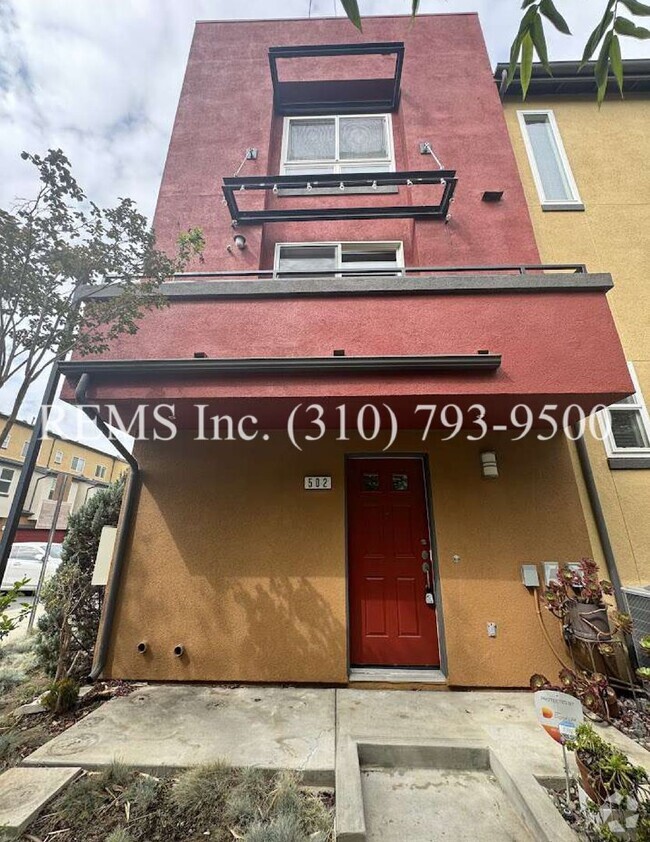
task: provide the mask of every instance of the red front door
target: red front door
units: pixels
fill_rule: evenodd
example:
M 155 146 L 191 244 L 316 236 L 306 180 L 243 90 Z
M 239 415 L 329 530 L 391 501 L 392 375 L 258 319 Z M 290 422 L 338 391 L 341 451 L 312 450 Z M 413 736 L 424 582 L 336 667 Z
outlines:
M 347 477 L 351 654 L 351 665 L 382 666 L 439 666 L 439 654 L 435 606 L 427 601 L 427 573 L 422 569 L 425 562 L 429 567 L 429 584 L 433 585 L 433 575 L 422 461 L 417 458 L 394 458 L 358 459 L 349 459 Z

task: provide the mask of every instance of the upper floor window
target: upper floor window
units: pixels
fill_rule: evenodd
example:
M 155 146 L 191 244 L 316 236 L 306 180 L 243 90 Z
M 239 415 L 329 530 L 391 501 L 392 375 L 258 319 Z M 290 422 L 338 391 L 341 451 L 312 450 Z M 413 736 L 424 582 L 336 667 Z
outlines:
M 1 448 L 2 449 L 8 449 L 11 438 L 11 433 L 8 433 L 6 437 L 2 443 Z
M 395 170 L 391 119 L 388 115 L 375 115 L 310 117 L 285 117 L 282 153 L 282 174 L 342 173 L 357 172 L 382 172 Z
M 85 459 L 74 455 L 71 459 L 71 470 L 78 472 L 82 472 L 85 467 Z
M 53 460 L 55 464 L 61 464 L 63 460 L 63 452 L 59 450 L 57 450 L 54 455 L 54 459 Z
M 104 465 L 97 464 L 95 470 L 95 477 L 99 479 L 104 479 L 106 475 L 107 469 Z
M 650 419 L 633 365 L 628 363 L 635 390 L 634 394 L 608 407 L 606 411 L 607 415 L 603 418 L 605 430 L 605 444 L 609 457 L 650 457 Z
M 580 198 L 578 191 L 560 135 L 553 111 L 547 110 L 538 111 L 519 111 L 518 115 L 533 176 L 543 210 L 583 210 L 584 206 Z
M 276 244 L 275 271 L 280 278 L 284 272 L 299 273 L 305 278 L 316 273 L 330 273 L 339 277 L 369 274 L 398 275 L 403 267 L 403 250 L 401 242 L 349 242 L 329 243 L 314 243 Z
M 26 457 L 28 449 L 29 449 L 30 441 L 31 440 L 27 440 L 23 443 L 21 451 L 21 457 L 24 458 Z
M 8 468 L 4 468 L 0 470 L 0 496 L 8 496 L 10 490 L 14 475 L 15 471 Z

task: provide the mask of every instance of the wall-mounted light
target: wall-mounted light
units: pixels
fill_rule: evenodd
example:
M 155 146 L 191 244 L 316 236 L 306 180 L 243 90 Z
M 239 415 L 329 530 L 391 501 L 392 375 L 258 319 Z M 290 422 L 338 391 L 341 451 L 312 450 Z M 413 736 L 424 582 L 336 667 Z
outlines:
M 496 454 L 494 451 L 482 451 L 480 454 L 481 466 L 483 477 L 493 479 L 499 476 Z
M 240 251 L 246 248 L 246 239 L 244 235 L 240 234 L 236 234 L 233 238 L 236 246 Z

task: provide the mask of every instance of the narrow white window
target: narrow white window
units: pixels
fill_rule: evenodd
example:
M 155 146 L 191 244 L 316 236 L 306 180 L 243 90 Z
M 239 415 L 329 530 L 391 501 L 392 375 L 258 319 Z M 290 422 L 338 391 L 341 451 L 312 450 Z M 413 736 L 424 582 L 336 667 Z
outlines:
M 543 210 L 583 210 L 584 206 L 580 197 L 559 132 L 554 113 L 548 109 L 538 111 L 517 111 L 532 172 Z
M 393 276 L 403 273 L 403 251 L 401 242 L 340 242 L 338 243 L 299 243 L 277 244 L 275 255 L 275 272 L 278 277 L 311 277 L 326 276 L 345 277 L 369 275 L 382 275 Z
M 23 443 L 21 453 L 21 457 L 24 458 L 26 457 L 28 449 L 29 449 L 30 441 L 28 440 Z
M 356 172 L 389 172 L 395 169 L 390 114 L 316 117 L 286 117 L 284 125 L 281 174 L 324 174 Z
M 9 433 L 3 442 L 1 446 L 1 449 L 8 449 L 11 438 L 11 433 Z
M 0 470 L 0 496 L 8 496 L 11 486 L 14 475 L 15 472 L 12 469 L 4 468 Z
M 628 363 L 630 373 L 635 389 L 635 393 L 619 402 L 608 407 L 601 416 L 605 435 L 605 444 L 608 455 L 613 458 L 615 467 L 625 467 L 625 461 L 620 460 L 628 460 L 632 467 L 632 460 L 638 462 L 639 457 L 645 457 L 650 461 L 650 419 L 648 412 L 633 365 Z
M 95 477 L 100 479 L 104 479 L 106 475 L 106 470 L 107 472 L 106 466 L 97 464 L 95 470 Z
M 59 450 L 56 450 L 54 456 L 54 460 L 53 460 L 55 464 L 62 464 L 63 458 L 63 452 Z
M 85 465 L 85 461 L 82 457 L 73 456 L 71 460 L 71 470 L 77 472 L 83 472 Z

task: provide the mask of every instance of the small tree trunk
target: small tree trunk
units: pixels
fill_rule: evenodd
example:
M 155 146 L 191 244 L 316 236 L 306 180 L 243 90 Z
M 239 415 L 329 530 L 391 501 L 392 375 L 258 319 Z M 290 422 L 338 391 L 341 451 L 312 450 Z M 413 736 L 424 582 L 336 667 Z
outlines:
M 30 385 L 32 381 L 25 377 L 19 388 L 11 411 L 5 423 L 4 428 L 0 432 L 0 447 L 4 443 L 16 421 L 21 407 Z

